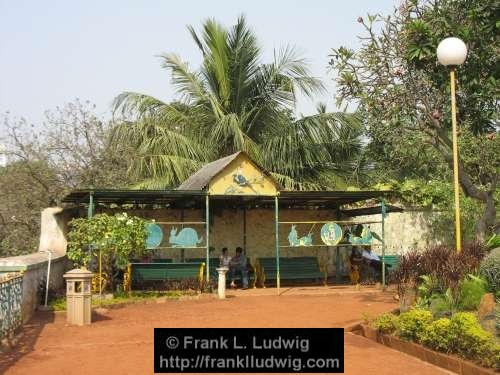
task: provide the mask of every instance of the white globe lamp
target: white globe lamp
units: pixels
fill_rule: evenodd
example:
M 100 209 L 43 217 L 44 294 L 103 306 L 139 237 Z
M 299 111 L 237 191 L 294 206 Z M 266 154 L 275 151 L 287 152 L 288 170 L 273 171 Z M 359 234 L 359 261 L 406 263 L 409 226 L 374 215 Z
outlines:
M 466 58 L 467 54 L 467 48 L 465 44 L 461 39 L 454 37 L 450 37 L 445 39 L 440 42 L 437 48 L 437 58 L 440 63 L 445 66 L 457 66 L 463 64 Z
M 450 85 L 451 103 L 452 137 L 453 164 L 455 216 L 455 226 L 456 248 L 457 252 L 460 252 L 462 247 L 461 242 L 461 231 L 460 214 L 459 193 L 460 189 L 459 182 L 458 153 L 457 121 L 456 110 L 455 87 L 455 81 L 456 67 L 464 63 L 467 56 L 467 48 L 465 44 L 461 39 L 454 37 L 450 37 L 441 41 L 438 46 L 436 52 L 439 63 L 450 68 Z

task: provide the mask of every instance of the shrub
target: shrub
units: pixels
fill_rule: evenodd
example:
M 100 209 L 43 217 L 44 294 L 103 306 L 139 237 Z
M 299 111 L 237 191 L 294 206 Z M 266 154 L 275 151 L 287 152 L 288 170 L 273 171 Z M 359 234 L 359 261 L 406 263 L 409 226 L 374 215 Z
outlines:
M 481 276 L 485 278 L 489 286 L 496 295 L 500 290 L 500 247 L 491 251 L 482 261 L 480 265 L 480 272 Z
M 421 309 L 414 309 L 407 312 L 401 314 L 399 318 L 398 333 L 401 338 L 410 340 L 418 342 L 421 342 L 421 338 L 427 327 L 432 321 L 432 314 L 430 311 Z
M 449 287 L 445 293 L 441 293 L 433 295 L 431 299 L 430 307 L 429 308 L 434 316 L 435 317 L 449 317 L 458 310 L 458 300 Z
M 487 291 L 486 289 L 487 285 L 486 281 L 478 277 L 472 276 L 474 275 L 469 275 L 467 279 L 466 279 L 461 283 L 459 295 L 458 306 L 459 310 L 468 310 L 470 311 L 477 310 L 482 297 Z
M 397 329 L 399 324 L 398 323 L 398 317 L 395 315 L 390 313 L 386 313 L 377 317 L 373 322 L 373 326 L 379 330 L 380 332 L 389 334 L 395 332 Z
M 390 282 L 395 282 L 397 285 L 397 289 L 400 299 L 400 311 L 408 311 L 412 301 L 408 302 L 407 297 L 416 292 L 416 287 L 418 279 L 421 273 L 419 267 L 421 255 L 417 250 L 412 250 L 405 253 L 399 257 L 399 265 L 391 274 Z
M 449 348 L 464 358 L 476 361 L 482 365 L 488 367 L 495 367 L 500 365 L 500 346 L 495 340 L 493 336 L 482 328 L 477 317 L 474 313 L 466 312 L 461 312 L 454 315 L 451 320 L 450 329 L 450 335 L 453 339 L 453 343 Z
M 105 286 L 108 285 L 113 292 L 114 288 L 114 281 L 119 279 L 120 272 L 126 269 L 129 258 L 140 256 L 146 251 L 146 240 L 148 233 L 147 226 L 149 221 L 138 217 L 130 216 L 125 213 L 113 215 L 98 214 L 89 219 L 83 218 L 74 219 L 69 223 L 70 229 L 68 236 L 68 249 L 67 253 L 68 259 L 72 261 L 75 266 L 89 266 L 93 268 L 91 262 L 97 263 L 97 259 L 100 255 L 102 262 L 102 273 L 107 276 Z
M 450 344 L 453 340 L 451 332 L 451 320 L 448 318 L 441 318 L 436 320 L 429 324 L 427 328 L 422 335 L 421 340 L 423 344 L 435 350 L 439 351 L 448 352 L 450 349 Z
M 486 246 L 490 249 L 492 249 L 500 247 L 500 234 L 493 234 L 489 239 L 486 244 Z

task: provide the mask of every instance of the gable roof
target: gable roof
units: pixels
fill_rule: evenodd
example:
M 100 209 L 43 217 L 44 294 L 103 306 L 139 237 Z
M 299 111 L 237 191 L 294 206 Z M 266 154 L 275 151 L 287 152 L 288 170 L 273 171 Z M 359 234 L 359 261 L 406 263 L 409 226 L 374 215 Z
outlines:
M 202 190 L 207 187 L 210 181 L 222 170 L 234 160 L 238 157 L 238 155 L 243 152 L 240 151 L 228 156 L 216 160 L 205 165 L 200 169 L 185 180 L 176 190 Z
M 270 174 L 251 159 L 245 151 L 239 151 L 238 152 L 216 160 L 205 165 L 200 169 L 185 180 L 176 190 L 192 191 L 193 190 L 202 190 L 208 187 L 210 181 L 234 160 L 239 156 L 243 155 L 266 175 L 271 178 L 278 190 L 280 186 L 274 178 Z

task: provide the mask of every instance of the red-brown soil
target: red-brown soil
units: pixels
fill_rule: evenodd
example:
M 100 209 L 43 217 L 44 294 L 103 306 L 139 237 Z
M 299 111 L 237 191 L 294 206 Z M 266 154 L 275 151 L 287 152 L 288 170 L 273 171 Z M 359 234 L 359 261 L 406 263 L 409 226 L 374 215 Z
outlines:
M 344 293 L 299 295 L 293 294 L 252 296 L 251 290 L 246 297 L 242 292 L 224 300 L 202 298 L 198 300 L 165 301 L 161 303 L 139 304 L 110 310 L 94 315 L 94 321 L 89 327 L 66 326 L 64 313 L 38 313 L 25 328 L 23 338 L 15 351 L 0 356 L 0 373 L 11 375 L 41 374 L 45 375 L 72 374 L 153 374 L 153 327 L 346 327 L 362 319 L 363 312 L 374 315 L 397 308 L 391 293 L 352 291 Z M 345 333 L 345 374 L 407 374 L 429 375 L 449 373 L 441 369 L 351 333 Z

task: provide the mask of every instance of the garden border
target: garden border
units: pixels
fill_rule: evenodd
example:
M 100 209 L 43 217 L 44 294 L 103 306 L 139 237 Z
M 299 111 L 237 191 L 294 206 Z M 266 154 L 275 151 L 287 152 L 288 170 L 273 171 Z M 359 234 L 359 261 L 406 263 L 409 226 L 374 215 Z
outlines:
M 384 334 L 366 324 L 361 323 L 350 327 L 349 332 L 363 336 L 378 343 L 420 359 L 434 365 L 456 373 L 462 375 L 490 375 L 499 374 L 494 369 L 490 369 L 479 366 L 474 363 L 455 356 L 435 351 L 413 342 L 403 340 L 398 337 L 392 335 Z

